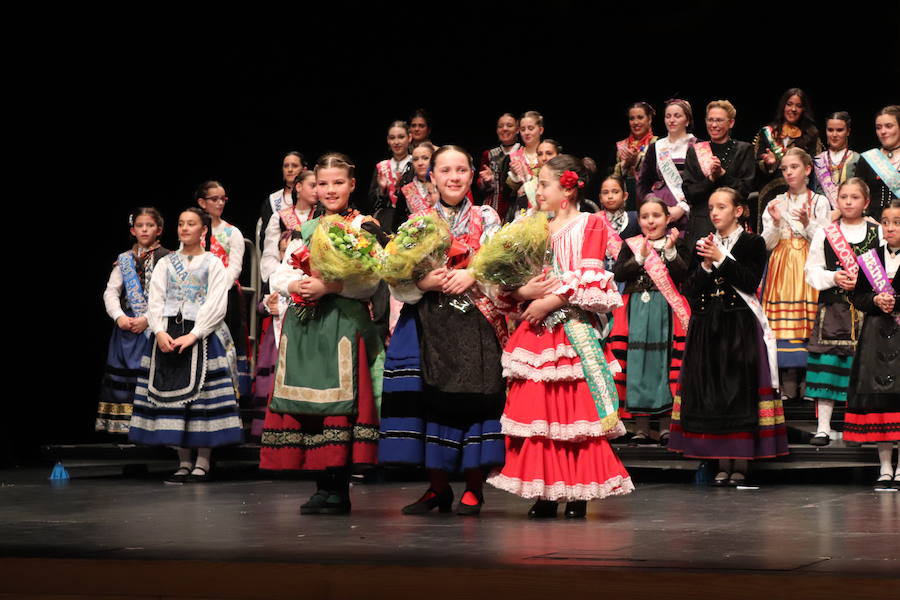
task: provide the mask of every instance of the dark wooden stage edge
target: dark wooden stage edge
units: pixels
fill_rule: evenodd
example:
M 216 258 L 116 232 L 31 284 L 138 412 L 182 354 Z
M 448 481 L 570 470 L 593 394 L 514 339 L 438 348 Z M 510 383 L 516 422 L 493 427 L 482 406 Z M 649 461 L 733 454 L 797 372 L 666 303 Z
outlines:
M 1 559 L 0 564 L 0 598 L 32 599 L 63 598 L 70 600 L 104 598 L 151 599 L 249 599 L 314 598 L 322 600 L 339 599 L 398 599 L 406 595 L 433 600 L 469 598 L 527 598 L 635 596 L 657 598 L 680 594 L 700 594 L 708 598 L 760 599 L 845 598 L 881 597 L 898 582 L 890 578 L 782 572 L 745 572 L 651 569 L 628 569 L 538 565 L 469 567 L 434 567 L 391 565 L 319 564 L 69 559 Z

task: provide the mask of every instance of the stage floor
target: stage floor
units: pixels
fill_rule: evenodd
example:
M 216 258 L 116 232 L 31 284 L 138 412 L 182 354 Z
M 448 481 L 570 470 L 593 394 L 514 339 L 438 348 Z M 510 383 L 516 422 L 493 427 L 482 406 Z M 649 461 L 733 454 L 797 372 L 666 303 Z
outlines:
M 764 485 L 758 490 L 700 487 L 686 483 L 638 483 L 633 494 L 590 503 L 587 520 L 530 521 L 524 516 L 531 502 L 488 487 L 482 516 L 470 518 L 435 513 L 425 516 L 402 516 L 398 508 L 416 499 L 426 487 L 421 483 L 355 484 L 352 491 L 353 510 L 350 516 L 301 516 L 297 508 L 315 489 L 311 481 L 266 479 L 234 480 L 168 487 L 155 478 L 91 477 L 72 479 L 62 485 L 49 485 L 44 471 L 0 471 L 0 564 L 4 573 L 0 582 L 0 597 L 25 597 L 22 581 L 12 582 L 9 573 L 54 565 L 53 559 L 88 559 L 108 570 L 109 561 L 196 561 L 227 564 L 269 563 L 342 567 L 343 573 L 352 574 L 351 566 L 441 569 L 436 577 L 487 569 L 542 572 L 540 568 L 603 572 L 720 574 L 732 580 L 742 574 L 807 576 L 808 582 L 858 578 L 900 588 L 900 493 L 874 492 L 870 487 L 850 485 Z M 60 592 L 49 578 L 31 585 L 47 584 L 47 592 Z M 60 574 L 67 573 L 65 560 L 57 565 Z

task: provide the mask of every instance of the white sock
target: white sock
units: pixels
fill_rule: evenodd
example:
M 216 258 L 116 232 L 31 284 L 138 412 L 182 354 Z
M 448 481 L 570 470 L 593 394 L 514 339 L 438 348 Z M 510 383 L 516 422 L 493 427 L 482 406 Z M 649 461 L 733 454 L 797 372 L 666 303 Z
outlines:
M 879 442 L 876 444 L 878 453 L 880 465 L 880 475 L 892 475 L 893 471 L 892 463 L 893 445 L 891 442 Z
M 199 448 L 198 451 L 196 462 L 194 465 L 194 469 L 202 469 L 208 473 L 210 469 L 210 461 L 212 449 L 210 448 Z
M 834 404 L 834 400 L 824 399 L 817 399 L 818 423 L 817 433 L 820 432 L 830 433 L 831 429 L 830 423 L 833 412 Z
M 179 469 L 186 469 L 189 471 L 191 470 L 193 463 L 191 459 L 192 451 L 190 448 L 177 448 L 178 457 L 179 463 Z

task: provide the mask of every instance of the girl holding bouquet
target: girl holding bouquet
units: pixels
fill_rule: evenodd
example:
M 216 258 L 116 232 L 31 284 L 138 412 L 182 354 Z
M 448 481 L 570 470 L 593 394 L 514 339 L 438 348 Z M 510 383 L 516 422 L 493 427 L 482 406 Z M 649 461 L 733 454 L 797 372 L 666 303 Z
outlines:
M 530 301 L 521 316 L 523 321 L 506 345 L 502 356 L 503 374 L 510 379 L 510 389 L 501 421 L 506 439 L 506 462 L 502 469 L 487 480 L 496 487 L 526 498 L 538 499 L 528 514 L 534 518 L 556 517 L 558 500 L 567 500 L 566 517 L 585 517 L 587 500 L 632 492 L 632 480 L 606 440 L 625 432 L 617 414 L 618 403 L 612 374 L 619 366 L 598 340 L 603 324 L 599 317 L 623 304 L 609 272 L 603 269 L 608 227 L 599 215 L 579 212 L 578 202 L 583 194 L 586 173 L 582 161 L 566 154 L 550 160 L 540 172 L 537 196 L 541 210 L 556 214 L 550 225 L 550 244 L 553 254 L 553 277 L 537 276 L 511 294 L 519 302 Z
M 433 154 L 431 164 L 431 179 L 441 197 L 431 215 L 448 223 L 452 243 L 447 264 L 430 270 L 419 281 L 391 285 L 391 295 L 405 303 L 389 346 L 385 366 L 385 395 L 382 407 L 382 428 L 379 455 L 380 462 L 423 466 L 429 470 L 430 487 L 417 501 L 401 509 L 404 514 L 424 514 L 437 507 L 442 512 L 450 511 L 454 495 L 449 483 L 450 473 L 463 471 L 467 485 L 457 508 L 458 515 L 478 515 L 483 503 L 482 490 L 485 470 L 504 464 L 504 450 L 499 418 L 502 411 L 506 387 L 500 369 L 501 347 L 507 336 L 505 319 L 466 268 L 471 256 L 500 225 L 498 214 L 490 206 L 474 206 L 467 197 L 474 175 L 472 159 L 464 149 L 447 144 Z
M 348 238 L 360 249 L 371 246 L 378 228 L 373 221 L 348 207 L 350 195 L 355 187 L 354 167 L 349 158 L 338 152 L 320 157 L 315 168 L 318 198 L 327 216 L 308 220 L 288 246 L 282 263 L 270 278 L 271 288 L 294 301 L 284 318 L 278 352 L 273 395 L 267 411 L 261 441 L 260 468 L 271 470 L 301 470 L 317 472 L 317 491 L 301 508 L 301 514 L 347 514 L 350 510 L 349 483 L 351 468 L 375 463 L 378 436 L 376 400 L 380 390 L 380 360 L 382 349 L 364 301 L 375 291 L 378 281 L 375 277 L 356 276 L 343 279 L 316 268 L 320 236 L 326 245 L 331 244 L 330 222 L 345 226 Z M 328 232 L 319 222 L 330 217 Z

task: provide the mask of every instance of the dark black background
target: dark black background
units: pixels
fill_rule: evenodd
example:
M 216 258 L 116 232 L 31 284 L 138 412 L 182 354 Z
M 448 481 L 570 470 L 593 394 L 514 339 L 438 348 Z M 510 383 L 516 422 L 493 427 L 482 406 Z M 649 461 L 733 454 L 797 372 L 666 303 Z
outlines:
M 52 244 L 44 266 L 55 274 L 50 313 L 36 319 L 22 318 L 37 346 L 26 361 L 24 346 L 12 341 L 16 361 L 29 364 L 4 420 L 2 461 L 19 462 L 36 456 L 40 443 L 99 441 L 91 429 L 110 327 L 100 296 L 115 256 L 129 245 L 126 214 L 136 205 L 155 205 L 172 224 L 202 179 L 222 180 L 230 199 L 224 216 L 251 237 L 261 202 L 280 184 L 280 159 L 286 151 L 299 148 L 310 160 L 329 149 L 347 152 L 358 164 L 358 193 L 365 193 L 374 163 L 389 154 L 384 140 L 388 123 L 423 105 L 433 114 L 435 143 L 457 143 L 477 153 L 495 144 L 494 124 L 499 113 L 537 109 L 545 115 L 547 136 L 561 141 L 568 152 L 593 156 L 604 168 L 616 140 L 627 135 L 625 106 L 642 99 L 659 108 L 668 97 L 688 98 L 700 120 L 709 99 L 729 98 L 738 109 L 734 137 L 748 141 L 772 115 L 783 90 L 797 85 L 809 93 L 820 128 L 827 112 L 849 109 L 855 120 L 850 146 L 859 151 L 875 146 L 872 114 L 884 105 L 900 102 L 897 53 L 900 42 L 896 3 L 853 2 L 826 12 L 824 3 L 625 2 L 478 2 L 298 4 L 268 15 L 78 13 L 78 24 L 63 32 L 49 57 L 35 62 L 33 76 L 52 81 L 52 92 L 34 98 L 50 140 L 38 153 L 46 183 L 31 186 L 33 202 L 65 201 L 60 234 L 50 224 L 46 236 L 65 241 Z M 174 227 L 168 226 L 162 241 L 170 248 L 177 244 Z M 653 130 L 666 133 L 659 116 Z M 64 157 L 65 169 L 49 168 Z

